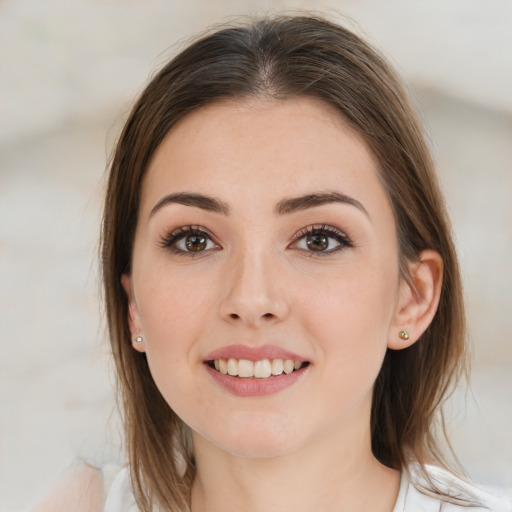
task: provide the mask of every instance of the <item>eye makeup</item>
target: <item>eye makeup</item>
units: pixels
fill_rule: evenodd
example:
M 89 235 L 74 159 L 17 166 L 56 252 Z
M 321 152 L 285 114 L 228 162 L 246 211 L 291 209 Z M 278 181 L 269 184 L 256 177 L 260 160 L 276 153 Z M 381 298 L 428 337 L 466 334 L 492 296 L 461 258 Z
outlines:
M 327 224 L 317 224 L 303 227 L 292 237 L 292 241 L 287 248 L 301 251 L 309 256 L 321 257 L 331 255 L 343 249 L 354 247 L 354 245 L 348 236 L 337 228 Z M 212 250 L 218 250 L 223 249 L 215 240 L 213 235 L 205 228 L 197 225 L 184 225 L 172 231 L 160 239 L 159 246 L 177 255 L 193 257 Z
M 178 228 L 161 238 L 159 242 L 160 247 L 168 250 L 175 254 L 185 256 L 193 257 L 209 250 L 219 250 L 221 247 L 213 241 L 213 236 L 204 228 L 200 226 L 187 225 Z
M 315 256 L 319 257 L 332 254 L 346 248 L 351 248 L 355 246 L 347 235 L 335 227 L 325 224 L 315 224 L 303 228 L 295 235 L 292 243 L 289 247 L 312 253 L 307 256 Z

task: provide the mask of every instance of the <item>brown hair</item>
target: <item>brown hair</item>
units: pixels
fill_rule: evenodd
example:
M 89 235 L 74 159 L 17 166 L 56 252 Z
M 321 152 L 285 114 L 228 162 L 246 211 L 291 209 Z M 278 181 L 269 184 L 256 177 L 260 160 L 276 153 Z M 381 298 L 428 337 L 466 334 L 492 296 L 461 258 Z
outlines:
M 150 512 L 154 499 L 170 510 L 186 510 L 195 469 L 187 445 L 186 429 L 158 391 L 151 377 L 145 355 L 132 349 L 127 321 L 127 299 L 121 284 L 121 274 L 129 272 L 142 180 L 154 151 L 179 119 L 201 106 L 221 99 L 263 96 L 279 100 L 300 96 L 314 97 L 330 105 L 362 135 L 380 163 L 380 178 L 388 194 L 396 220 L 402 276 L 407 279 L 405 262 L 416 260 L 422 249 L 434 249 L 444 261 L 444 278 L 439 306 L 432 323 L 417 343 L 401 351 L 388 350 L 375 384 L 371 418 L 372 448 L 376 457 L 387 466 L 401 470 L 411 458 L 421 463 L 434 462 L 447 466 L 435 431 L 441 404 L 465 367 L 465 320 L 459 271 L 447 216 L 422 128 L 400 80 L 380 54 L 350 31 L 318 16 L 280 16 L 257 20 L 249 24 L 220 29 L 201 38 L 182 51 L 153 78 L 134 106 L 118 142 L 111 167 L 104 210 L 102 256 L 104 286 L 110 339 L 119 377 L 130 466 L 136 498 L 141 510 Z M 179 470 L 179 457 L 186 460 L 186 471 Z

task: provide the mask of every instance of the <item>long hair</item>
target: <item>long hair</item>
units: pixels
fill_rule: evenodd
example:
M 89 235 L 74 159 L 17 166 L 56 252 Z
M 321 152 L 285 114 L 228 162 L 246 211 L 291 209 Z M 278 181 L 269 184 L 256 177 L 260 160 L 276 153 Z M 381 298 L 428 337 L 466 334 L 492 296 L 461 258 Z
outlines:
M 116 147 L 111 166 L 105 201 L 102 238 L 102 265 L 109 334 L 117 370 L 124 417 L 127 449 L 136 500 L 142 511 L 150 512 L 155 501 L 168 510 L 186 510 L 195 469 L 187 444 L 186 428 L 161 395 L 151 377 L 145 355 L 132 349 L 127 321 L 127 299 L 121 284 L 121 274 L 129 272 L 143 178 L 153 154 L 165 136 L 180 119 L 202 106 L 219 100 L 265 97 L 279 101 L 302 96 L 316 98 L 329 105 L 362 136 L 379 163 L 379 177 L 388 195 L 395 216 L 402 278 L 407 279 L 407 262 L 416 260 L 421 251 L 432 248 L 441 255 L 444 265 L 444 277 L 438 310 L 431 324 L 417 343 L 401 351 L 388 350 L 374 387 L 371 417 L 372 450 L 377 459 L 391 468 L 403 469 L 411 458 L 422 464 L 434 462 L 446 466 L 438 426 L 440 406 L 465 367 L 465 319 L 459 270 L 447 215 L 422 127 L 399 78 L 378 52 L 346 28 L 317 16 L 278 16 L 220 29 L 203 36 L 187 47 L 156 74 L 133 107 Z

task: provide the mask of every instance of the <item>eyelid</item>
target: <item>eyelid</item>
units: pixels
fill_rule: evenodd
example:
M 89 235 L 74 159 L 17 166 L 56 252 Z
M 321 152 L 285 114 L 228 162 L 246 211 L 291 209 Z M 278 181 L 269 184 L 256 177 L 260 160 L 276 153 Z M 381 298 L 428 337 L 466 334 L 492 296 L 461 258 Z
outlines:
M 215 249 L 221 248 L 219 243 L 216 241 L 216 237 L 207 229 L 199 225 L 185 225 L 166 233 L 160 237 L 159 246 L 165 249 L 170 250 L 176 254 L 191 256 L 198 256 L 208 250 L 195 252 L 179 250 L 175 246 L 176 242 L 187 236 L 194 235 L 205 235 L 211 242 L 217 246 Z
M 171 251 L 175 254 L 196 257 L 213 250 L 217 250 L 222 248 L 220 244 L 216 241 L 216 237 L 206 228 L 199 225 L 185 225 L 177 228 L 160 237 L 159 246 L 163 248 Z M 343 231 L 333 226 L 325 224 L 315 224 L 304 227 L 293 236 L 288 248 L 293 248 L 299 241 L 308 236 L 319 235 L 324 235 L 335 240 L 337 244 L 334 248 L 323 251 L 309 251 L 305 249 L 294 247 L 311 256 L 326 256 L 345 248 L 355 247 L 349 236 Z M 196 252 L 183 250 L 176 247 L 176 243 L 186 237 L 192 235 L 202 235 L 208 238 L 216 247 L 202 250 Z
M 316 256 L 320 257 L 324 255 L 328 255 L 336 252 L 344 248 L 348 248 L 355 247 L 349 236 L 343 231 L 333 226 L 326 224 L 314 224 L 305 227 L 295 234 L 289 247 L 292 247 L 305 237 L 318 234 L 322 234 L 335 239 L 339 245 L 332 249 L 324 251 L 309 251 L 302 249 L 303 251 L 308 253 L 309 256 Z

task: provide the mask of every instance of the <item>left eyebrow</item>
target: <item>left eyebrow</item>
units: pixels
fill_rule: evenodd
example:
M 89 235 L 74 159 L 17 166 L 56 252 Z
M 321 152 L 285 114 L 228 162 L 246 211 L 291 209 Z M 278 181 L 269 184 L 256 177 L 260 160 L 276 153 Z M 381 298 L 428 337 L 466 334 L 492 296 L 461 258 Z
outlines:
M 287 198 L 280 201 L 277 204 L 275 208 L 275 214 L 280 215 L 289 214 L 294 212 L 316 207 L 327 204 L 336 203 L 340 203 L 354 206 L 368 217 L 370 216 L 367 211 L 359 201 L 347 195 L 332 191 L 326 192 L 318 192 L 292 198 Z

